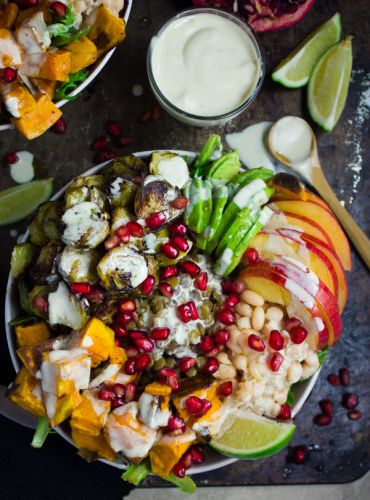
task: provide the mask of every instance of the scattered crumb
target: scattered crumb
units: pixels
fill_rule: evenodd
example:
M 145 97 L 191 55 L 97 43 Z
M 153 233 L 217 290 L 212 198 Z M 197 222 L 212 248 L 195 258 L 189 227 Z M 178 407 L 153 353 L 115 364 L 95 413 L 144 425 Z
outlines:
M 340 200 L 340 202 L 341 206 L 345 207 L 345 200 Z
M 132 88 L 132 94 L 136 97 L 138 97 L 142 95 L 144 91 L 143 86 L 140 84 L 135 84 Z
M 18 234 L 18 231 L 15 229 L 11 229 L 10 232 L 10 236 L 13 238 L 17 238 Z

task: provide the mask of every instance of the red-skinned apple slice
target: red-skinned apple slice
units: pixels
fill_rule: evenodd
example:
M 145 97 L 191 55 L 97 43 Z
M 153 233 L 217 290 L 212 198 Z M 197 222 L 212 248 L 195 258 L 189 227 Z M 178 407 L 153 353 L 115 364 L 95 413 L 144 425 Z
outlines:
M 311 220 L 306 217 L 288 212 L 283 212 L 286 221 L 291 229 L 300 230 L 304 233 L 308 234 L 323 241 L 331 246 L 331 240 L 327 234 L 318 223 Z
M 332 245 L 346 270 L 350 271 L 352 267 L 350 249 L 348 241 L 342 229 L 334 215 L 316 202 L 295 200 L 290 200 L 286 201 L 276 201 L 268 206 L 274 210 L 277 209 L 284 212 L 288 212 L 305 217 L 320 224 L 320 225 L 330 238 Z
M 306 190 L 304 190 L 305 192 L 307 201 L 310 201 L 317 204 L 321 206 L 326 210 L 328 211 L 334 216 L 333 212 L 323 199 L 322 199 L 310 191 Z

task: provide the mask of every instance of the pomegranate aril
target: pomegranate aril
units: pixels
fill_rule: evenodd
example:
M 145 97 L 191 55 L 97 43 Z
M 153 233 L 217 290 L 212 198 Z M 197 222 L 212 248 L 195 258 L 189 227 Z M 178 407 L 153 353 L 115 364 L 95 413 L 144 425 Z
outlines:
M 187 231 L 187 227 L 185 224 L 179 223 L 173 223 L 175 224 L 171 224 L 168 229 L 171 235 L 178 235 L 182 236 L 186 235 Z
M 186 358 L 181 359 L 178 364 L 180 371 L 185 372 L 194 367 L 196 363 L 196 361 L 194 358 L 188 357 L 184 357 Z
M 217 359 L 215 358 L 208 358 L 205 362 L 202 369 L 204 374 L 210 375 L 214 374 L 218 369 L 219 367 L 219 363 Z
M 118 141 L 118 145 L 123 147 L 128 145 L 132 144 L 133 141 L 131 137 L 125 136 L 121 136 Z
M 121 344 L 121 340 L 119 338 L 115 338 L 114 343 L 114 344 L 116 347 L 120 347 L 122 346 Z
M 189 249 L 189 244 L 187 240 L 181 236 L 174 236 L 170 238 L 170 242 L 173 247 L 180 251 L 185 252 Z
M 139 352 L 138 348 L 133 346 L 127 346 L 125 350 L 128 358 L 136 358 L 134 357 L 138 356 Z
M 256 264 L 260 260 L 258 251 L 257 250 L 257 249 L 250 247 L 252 248 L 248 248 L 244 254 L 244 255 L 248 261 L 249 264 Z
M 168 422 L 167 427 L 170 432 L 173 432 L 178 430 L 184 431 L 183 429 L 186 429 L 185 423 L 183 419 L 182 418 L 171 415 L 169 418 Z
M 130 338 L 135 341 L 135 340 L 140 339 L 144 339 L 146 338 L 146 334 L 142 331 L 138 330 L 131 330 L 130 333 Z
M 178 257 L 180 251 L 169 243 L 165 243 L 161 245 L 160 252 L 164 255 L 170 259 L 174 259 Z
M 294 326 L 289 330 L 291 341 L 295 344 L 302 344 L 307 337 L 308 333 L 307 331 L 304 327 L 300 326 Z
M 235 293 L 235 294 L 239 295 L 244 291 L 246 287 L 245 283 L 241 280 L 235 280 L 232 282 L 231 289 L 231 293 Z
M 231 294 L 232 292 L 232 284 L 233 284 L 232 280 L 228 279 L 225 279 L 221 281 L 221 285 L 222 291 L 225 295 Z
M 117 156 L 115 152 L 111 150 L 107 150 L 105 151 L 100 151 L 97 155 L 96 157 L 98 162 L 103 162 L 108 161 L 113 159 Z
M 133 320 L 133 316 L 132 313 L 126 312 L 119 312 L 115 317 L 115 321 L 118 325 L 123 326 L 125 326 Z
M 17 163 L 19 160 L 19 158 L 17 154 L 13 152 L 11 152 L 6 155 L 6 161 L 9 165 Z
M 191 453 L 189 449 L 188 451 L 184 453 L 184 454 L 181 458 L 180 463 L 187 469 L 188 469 L 192 466 L 193 462 L 192 454 Z
M 292 317 L 293 318 L 288 318 L 284 323 L 284 329 L 290 332 L 293 327 L 300 326 L 302 325 L 302 323 L 298 318 Z
M 177 307 L 177 315 L 179 318 L 183 323 L 187 323 L 191 321 L 192 319 L 192 313 L 191 309 L 188 304 L 189 303 L 184 303 L 186 304 L 182 304 Z
M 116 247 L 120 244 L 121 241 L 119 237 L 115 234 L 114 234 L 108 238 L 104 243 L 104 246 L 106 250 L 109 250 Z
M 179 383 L 176 376 L 170 376 L 164 379 L 163 378 L 163 383 L 164 383 L 170 387 L 171 387 L 172 390 L 175 391 L 179 389 Z
M 215 346 L 213 338 L 208 335 L 204 335 L 201 339 L 198 345 L 199 345 L 200 350 L 205 353 L 207 353 L 211 351 Z
M 345 386 L 349 385 L 350 380 L 349 371 L 347 368 L 344 367 L 339 369 L 339 376 L 341 384 Z
M 332 385 L 336 387 L 338 387 L 340 384 L 340 379 L 338 375 L 334 374 L 330 374 L 327 378 L 328 382 Z
M 189 274 L 191 277 L 195 278 L 200 272 L 201 271 L 199 266 L 195 263 L 191 261 L 188 260 L 180 262 L 180 266 L 181 270 L 185 273 Z
M 91 291 L 91 285 L 88 283 L 72 283 L 70 286 L 71 291 L 75 294 L 88 295 Z
M 103 300 L 104 296 L 104 294 L 102 290 L 98 288 L 94 287 L 92 287 L 90 293 L 88 294 L 88 298 L 91 303 L 91 301 L 96 302 L 100 302 Z
M 218 321 L 225 325 L 229 326 L 235 323 L 236 319 L 234 312 L 227 308 L 223 308 L 217 312 L 216 316 Z
M 186 469 L 184 465 L 180 462 L 176 464 L 172 469 L 173 474 L 180 478 L 184 478 L 186 474 Z
M 196 418 L 200 418 L 207 414 L 208 412 L 212 407 L 212 406 L 211 402 L 205 399 L 203 399 L 202 402 L 202 410 L 195 415 Z
M 182 210 L 186 208 L 188 204 L 188 199 L 185 197 L 179 197 L 170 202 L 171 207 L 176 209 L 178 210 Z
M 205 401 L 201 399 L 196 396 L 189 396 L 185 401 L 185 407 L 188 412 L 192 415 L 195 415 L 200 412 L 203 408 L 203 401 Z
M 362 414 L 361 411 L 354 409 L 355 410 L 351 410 L 347 413 L 348 419 L 356 421 L 362 418 Z
M 314 423 L 319 426 L 326 426 L 331 424 L 332 420 L 332 416 L 327 414 L 317 414 L 314 419 Z
M 217 344 L 222 345 L 226 344 L 230 338 L 230 334 L 228 330 L 226 329 L 219 329 L 214 336 L 214 339 Z
M 142 238 L 144 235 L 144 231 L 142 226 L 138 223 L 134 221 L 129 221 L 127 224 L 127 229 L 128 229 L 130 234 L 135 237 Z
M 341 403 L 344 408 L 351 409 L 355 408 L 358 405 L 359 401 L 358 397 L 356 394 L 352 393 L 345 393 L 342 398 L 342 402 Z
M 280 414 L 279 412 L 278 418 L 281 420 L 287 420 L 291 419 L 291 406 L 286 403 L 281 405 Z
M 115 230 L 115 233 L 119 238 L 122 243 L 128 243 L 130 239 L 131 234 L 127 226 L 123 225 L 122 225 Z
M 119 398 L 115 398 L 111 403 L 111 408 L 114 409 L 119 407 L 125 404 L 125 401 L 123 399 Z
M 302 446 L 300 445 L 292 449 L 291 456 L 291 460 L 298 465 L 302 464 L 307 460 L 309 452 L 308 448 L 306 446 Z
M 254 334 L 250 334 L 248 338 L 248 346 L 253 350 L 260 352 L 264 351 L 265 347 L 264 341 L 261 338 Z
M 16 69 L 11 67 L 5 67 L 3 70 L 2 79 L 3 77 L 4 82 L 8 83 L 12 83 L 13 82 L 17 79 L 18 73 Z
M 125 385 L 117 383 L 112 386 L 112 390 L 118 398 L 122 398 L 125 394 Z
M 113 324 L 113 329 L 117 337 L 125 337 L 129 334 L 128 333 L 127 329 L 122 326 L 117 324 Z
M 97 398 L 104 401 L 112 401 L 116 396 L 114 392 L 113 391 L 106 388 L 102 388 L 98 391 Z
M 140 123 L 145 124 L 149 123 L 152 119 L 152 111 L 153 110 L 149 109 L 140 117 Z
M 198 290 L 203 291 L 207 290 L 208 278 L 208 276 L 206 272 L 200 272 L 194 279 L 194 285 Z
M 222 396 L 226 397 L 232 394 L 233 390 L 233 385 L 231 381 L 229 381 L 222 383 L 218 388 L 218 394 Z
M 278 351 L 284 348 L 284 339 L 280 332 L 277 330 L 271 330 L 269 337 L 269 345 L 273 350 Z
M 187 302 L 187 304 L 189 307 L 191 311 L 191 318 L 192 320 L 196 320 L 199 319 L 199 314 L 194 302 L 192 301 Z
M 176 372 L 174 369 L 170 368 L 163 368 L 159 370 L 159 374 L 160 376 L 165 378 L 166 377 L 174 377 L 176 376 Z
M 333 403 L 329 400 L 325 399 L 327 400 L 323 400 L 319 401 L 319 404 L 321 409 L 324 414 L 332 416 L 334 412 L 334 410 Z
M 271 370 L 271 371 L 275 372 L 279 371 L 280 367 L 284 360 L 284 357 L 278 352 L 274 352 L 271 356 L 269 360 L 269 366 Z
M 190 451 L 192 458 L 193 464 L 196 465 L 201 463 L 204 462 L 205 458 L 201 451 L 200 450 L 197 446 L 192 446 L 189 451 Z
M 170 329 L 165 327 L 156 327 L 158 328 L 154 328 L 150 333 L 151 340 L 152 339 L 158 341 L 165 340 L 169 337 L 170 333 Z
M 126 299 L 126 300 L 121 301 L 118 307 L 119 307 L 119 310 L 123 313 L 132 313 L 136 311 L 136 304 L 134 300 L 130 299 Z
M 109 134 L 113 136 L 117 136 L 121 135 L 122 131 L 121 126 L 118 122 L 114 121 L 109 121 L 106 126 L 106 129 Z
M 157 105 L 156 105 L 151 108 L 151 120 L 154 121 L 158 120 L 160 118 L 161 114 L 161 110 L 159 106 Z
M 59 1 L 55 1 L 50 3 L 49 4 L 49 10 L 58 18 L 66 16 L 67 12 L 67 8 L 66 5 Z
M 163 279 L 167 279 L 172 277 L 176 277 L 178 275 L 178 271 L 177 267 L 173 265 L 168 265 L 170 266 L 167 266 L 163 269 L 162 274 Z
M 67 125 L 64 119 L 63 118 L 59 118 L 52 127 L 52 131 L 56 133 L 57 134 L 61 135 L 65 133 L 67 129 Z
M 161 212 L 156 212 L 151 214 L 151 215 L 146 218 L 146 225 L 151 229 L 156 229 L 162 225 L 166 222 L 166 216 L 164 212 L 160 211 Z
M 128 375 L 132 375 L 136 373 L 135 360 L 135 358 L 130 358 L 128 359 L 127 359 L 123 367 L 124 372 Z
M 94 140 L 92 144 L 91 145 L 91 149 L 94 151 L 102 151 L 108 144 L 108 140 L 106 137 L 102 136 Z
M 172 286 L 168 283 L 164 282 L 160 282 L 162 283 L 159 283 L 158 288 L 162 294 L 168 297 L 169 298 L 171 298 L 173 294 L 173 290 Z
M 146 279 L 140 284 L 140 288 L 143 294 L 148 295 L 152 293 L 155 283 L 155 279 L 152 275 L 148 275 Z
M 235 307 L 240 301 L 239 297 L 238 296 L 233 294 L 234 295 L 229 295 L 229 297 L 225 300 L 224 305 L 226 307 L 231 309 Z
M 40 296 L 37 296 L 33 299 L 32 304 L 36 309 L 37 309 L 42 312 L 47 312 L 49 307 L 48 303 L 46 299 Z
M 144 352 L 140 354 L 139 355 L 134 361 L 135 370 L 138 371 L 142 371 L 146 369 L 149 366 L 150 362 L 150 357 L 148 353 L 146 352 Z
M 147 352 L 152 352 L 153 348 L 154 348 L 154 344 L 150 339 L 146 338 L 138 338 L 134 340 L 137 347 L 141 350 Z
M 215 346 L 212 350 L 206 353 L 205 356 L 209 358 L 217 356 L 217 354 L 220 352 L 220 348 L 217 346 Z
M 129 383 L 125 385 L 125 400 L 126 402 L 130 402 L 134 400 L 135 399 L 136 391 L 136 384 L 132 382 Z

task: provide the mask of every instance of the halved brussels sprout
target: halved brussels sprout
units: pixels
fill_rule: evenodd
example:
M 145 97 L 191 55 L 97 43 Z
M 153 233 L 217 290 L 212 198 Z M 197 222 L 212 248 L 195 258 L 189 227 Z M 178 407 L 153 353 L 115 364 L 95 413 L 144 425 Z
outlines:
M 88 250 L 81 250 L 70 246 L 66 246 L 62 253 L 59 264 L 59 271 L 65 280 L 71 283 L 86 282 L 91 283 L 95 283 L 98 278 L 96 268 L 100 258 L 100 254 L 94 249 Z
M 62 218 L 62 222 L 65 226 L 61 238 L 66 245 L 74 246 L 82 248 L 94 248 L 107 238 L 109 231 L 109 221 L 108 223 L 109 214 L 101 209 L 96 203 L 90 202 L 82 202 L 66 210 Z
M 55 241 L 51 241 L 41 249 L 35 264 L 31 267 L 30 272 L 31 278 L 34 283 L 39 284 L 51 285 L 59 280 L 57 261 L 61 251 L 61 244 Z
M 38 299 L 44 299 L 46 304 L 49 295 L 55 288 L 55 286 L 41 285 L 37 285 L 32 289 L 28 295 L 28 308 L 29 312 L 44 319 L 48 319 L 48 312 L 46 308 L 40 307 Z
M 88 319 L 88 315 L 84 303 L 71 293 L 65 283 L 60 281 L 56 290 L 48 295 L 48 305 L 49 303 L 48 314 L 50 325 L 64 325 L 75 330 L 82 328 Z
M 105 208 L 106 200 L 106 196 L 103 191 L 104 183 L 104 179 L 103 175 L 93 175 L 85 177 L 81 176 L 74 179 L 74 180 L 67 190 L 65 195 L 66 207 L 70 208 L 75 205 L 87 201 L 91 201 L 99 205 L 103 209 Z
M 34 244 L 38 246 L 42 246 L 46 244 L 48 240 L 43 228 L 43 219 L 44 215 L 48 209 L 51 202 L 47 202 L 40 207 L 39 208 L 33 220 L 28 227 L 30 235 L 30 241 Z
M 190 178 L 189 169 L 185 159 L 176 154 L 168 152 L 154 152 L 152 156 L 149 168 L 151 174 L 159 176 L 168 182 L 173 186 L 180 188 L 183 188 Z
M 134 216 L 127 208 L 123 207 L 118 207 L 113 210 L 112 214 L 111 233 L 112 233 L 119 227 L 123 225 L 125 225 L 130 221 L 134 219 Z
M 14 247 L 11 257 L 11 274 L 14 279 L 19 278 L 25 271 L 30 264 L 37 248 L 29 242 L 18 244 Z
M 141 240 L 142 244 L 142 251 L 147 254 L 157 254 L 159 251 L 162 244 L 168 242 L 169 238 L 169 232 L 167 228 L 163 228 L 156 232 L 150 232 L 145 235 Z
M 118 303 L 122 296 L 123 295 L 112 294 L 114 295 L 105 294 L 102 302 L 95 304 L 90 303 L 90 307 L 94 317 L 101 319 L 105 324 L 109 324 L 113 323 L 113 319 L 118 310 Z
M 45 210 L 42 222 L 43 231 L 47 238 L 52 241 L 60 241 L 60 236 L 59 231 L 60 221 L 63 213 L 64 205 L 64 201 L 56 201 L 54 202 L 50 202 L 47 209 Z

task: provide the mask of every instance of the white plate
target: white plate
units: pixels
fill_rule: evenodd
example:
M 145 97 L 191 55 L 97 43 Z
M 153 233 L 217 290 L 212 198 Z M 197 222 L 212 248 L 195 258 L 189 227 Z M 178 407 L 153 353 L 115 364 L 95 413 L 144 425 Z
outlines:
M 16 347 L 15 340 L 12 329 L 8 323 L 20 313 L 16 289 L 13 278 L 9 275 L 7 286 L 5 302 L 5 325 L 7 342 L 12 362 L 17 373 L 21 366 L 16 354 Z M 206 460 L 203 464 L 192 467 L 189 471 L 190 474 L 196 474 L 206 472 L 223 467 L 237 461 L 239 459 L 225 457 L 211 449 L 207 449 L 206 456 Z M 300 411 L 311 392 L 319 375 L 319 370 L 310 378 L 295 387 L 294 390 L 295 402 L 292 408 L 292 416 L 294 417 Z M 100 171 L 103 167 L 109 163 L 109 161 L 98 165 L 88 170 L 80 175 L 85 176 L 94 174 Z M 74 444 L 68 432 L 67 432 L 60 426 L 55 429 L 64 439 L 74 446 Z M 177 150 L 172 150 L 173 153 L 193 158 L 197 155 L 193 152 Z M 54 195 L 50 200 L 57 200 L 64 194 L 69 185 L 68 183 Z M 100 459 L 100 461 L 120 469 L 126 469 L 125 465 L 111 462 L 105 459 Z M 145 158 L 151 155 L 154 151 L 146 151 L 142 152 L 134 153 L 138 158 Z M 22 236 L 22 241 L 26 241 L 28 237 L 28 231 Z
M 97 76 L 108 62 L 116 49 L 116 47 L 114 47 L 100 59 L 94 65 L 87 79 L 80 84 L 75 90 L 70 93 L 71 96 L 75 96 L 81 93 Z M 133 0 L 124 0 L 127 5 L 123 19 L 127 25 L 133 3 Z M 0 124 L 0 132 L 6 130 L 15 128 L 11 123 L 6 123 L 4 124 Z M 55 103 L 58 108 L 60 108 L 70 101 L 66 99 L 59 101 Z

